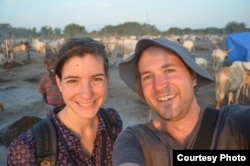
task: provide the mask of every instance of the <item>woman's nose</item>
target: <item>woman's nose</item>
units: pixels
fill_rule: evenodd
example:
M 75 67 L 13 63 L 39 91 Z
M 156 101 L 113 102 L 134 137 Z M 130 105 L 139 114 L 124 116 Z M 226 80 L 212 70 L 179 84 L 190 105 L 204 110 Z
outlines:
M 91 98 L 93 94 L 92 87 L 90 83 L 89 82 L 86 82 L 82 83 L 80 91 L 80 94 L 83 99 L 87 99 L 86 100 Z

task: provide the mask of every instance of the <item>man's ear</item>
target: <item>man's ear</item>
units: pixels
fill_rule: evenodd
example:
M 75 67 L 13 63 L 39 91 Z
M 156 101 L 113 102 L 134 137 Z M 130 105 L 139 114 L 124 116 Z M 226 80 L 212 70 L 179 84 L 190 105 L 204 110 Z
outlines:
M 193 71 L 191 76 L 193 81 L 193 87 L 197 86 L 197 74 L 194 72 Z

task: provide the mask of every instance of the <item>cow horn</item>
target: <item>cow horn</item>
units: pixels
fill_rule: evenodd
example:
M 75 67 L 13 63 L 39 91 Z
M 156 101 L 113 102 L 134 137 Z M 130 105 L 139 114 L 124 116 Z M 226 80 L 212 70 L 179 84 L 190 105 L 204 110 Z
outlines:
M 228 50 L 227 49 L 227 53 L 230 53 L 234 48 L 234 46 Z
M 243 62 L 241 62 L 243 68 L 246 72 L 250 74 L 250 69 L 249 69 L 245 66 Z

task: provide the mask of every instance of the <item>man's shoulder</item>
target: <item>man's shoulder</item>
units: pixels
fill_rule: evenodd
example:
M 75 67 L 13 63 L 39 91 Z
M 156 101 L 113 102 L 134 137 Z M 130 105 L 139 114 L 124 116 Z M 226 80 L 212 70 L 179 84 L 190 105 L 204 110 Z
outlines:
M 136 131 L 145 129 L 145 128 L 147 124 L 133 124 L 135 125 L 128 126 L 127 129 L 130 130 L 136 130 Z
M 154 135 L 154 127 L 152 127 L 152 122 L 147 122 L 149 123 L 137 124 L 136 124 L 129 126 L 124 130 L 122 130 L 126 133 L 129 133 L 137 137 L 138 137 L 142 135 Z
M 233 114 L 240 114 L 249 113 L 250 111 L 250 106 L 238 104 L 230 104 L 232 105 L 228 105 L 224 106 L 218 110 L 222 113 Z
M 230 119 L 235 121 L 236 122 L 241 123 L 245 123 L 245 121 L 249 121 L 250 123 L 250 107 L 245 105 L 237 104 L 230 104 L 232 105 L 227 105 L 222 107 L 222 108 L 219 109 L 219 114 L 221 118 L 226 119 Z

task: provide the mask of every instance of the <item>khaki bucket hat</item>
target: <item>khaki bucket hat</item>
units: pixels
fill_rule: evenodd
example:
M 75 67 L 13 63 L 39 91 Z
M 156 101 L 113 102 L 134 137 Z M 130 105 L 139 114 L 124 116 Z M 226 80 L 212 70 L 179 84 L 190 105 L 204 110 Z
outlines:
M 142 39 L 137 42 L 134 54 L 133 54 L 128 58 L 119 64 L 119 72 L 122 79 L 127 85 L 130 88 L 136 92 L 136 85 L 137 67 L 138 59 L 141 53 L 147 48 L 151 46 L 158 46 L 171 50 L 179 56 L 187 66 L 197 74 L 198 81 L 197 84 L 196 88 L 201 88 L 199 87 L 204 86 L 214 82 L 214 80 L 208 71 L 196 63 L 192 57 L 192 54 L 183 46 L 177 42 L 169 40 L 165 38 L 157 38 L 155 39 Z

